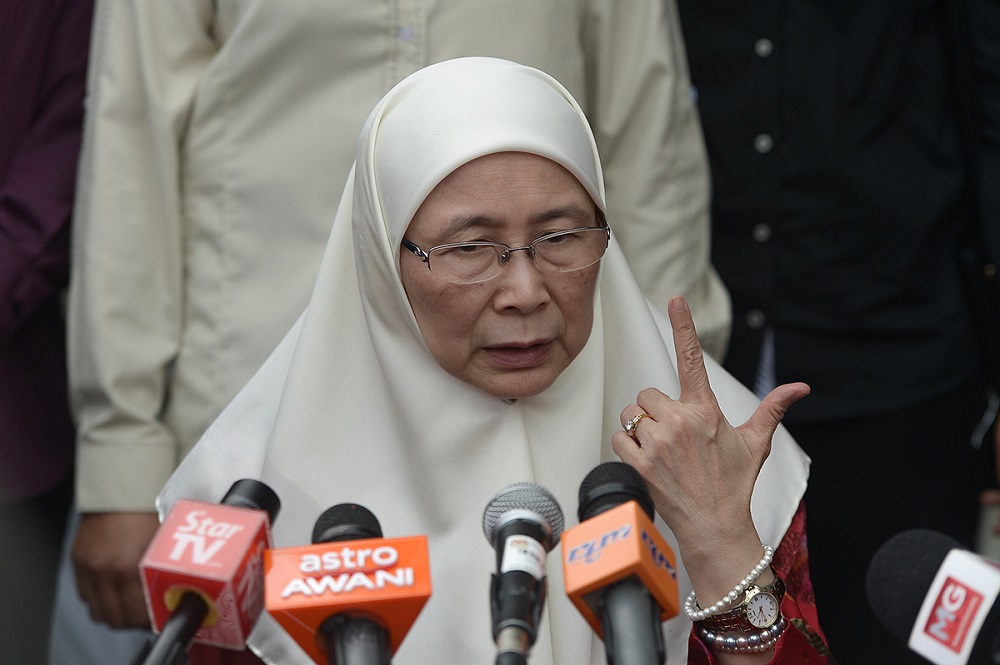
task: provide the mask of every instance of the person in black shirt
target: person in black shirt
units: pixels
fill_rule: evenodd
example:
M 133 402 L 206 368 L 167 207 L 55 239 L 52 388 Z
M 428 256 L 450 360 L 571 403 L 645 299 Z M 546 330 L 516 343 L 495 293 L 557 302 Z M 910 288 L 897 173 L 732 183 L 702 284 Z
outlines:
M 917 527 L 937 529 L 972 547 L 976 516 L 976 450 L 969 440 L 988 414 L 983 364 L 958 271 L 958 246 L 975 210 L 982 210 L 990 242 L 1000 246 L 1000 206 L 987 185 L 976 199 L 970 153 L 977 152 L 984 179 L 1000 180 L 999 3 L 971 0 L 957 6 L 971 14 L 971 80 L 978 80 L 976 103 L 983 109 L 974 131 L 964 122 L 949 3 L 943 0 L 841 0 L 837 2 L 679 0 L 681 20 L 710 159 L 713 182 L 713 262 L 733 296 L 734 324 L 725 367 L 759 394 L 792 378 L 807 382 L 814 392 L 786 415 L 786 425 L 813 460 L 807 503 L 809 551 L 817 604 L 833 655 L 843 664 L 923 662 L 882 628 L 868 607 L 863 584 L 873 552 L 894 533 Z

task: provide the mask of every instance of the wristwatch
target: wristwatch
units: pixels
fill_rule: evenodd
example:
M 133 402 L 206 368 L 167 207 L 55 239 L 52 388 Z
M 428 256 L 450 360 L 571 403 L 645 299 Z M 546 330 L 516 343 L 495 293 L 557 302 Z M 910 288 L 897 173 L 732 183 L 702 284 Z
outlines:
M 769 628 L 778 622 L 782 617 L 780 606 L 785 593 L 784 581 L 771 568 L 775 581 L 765 586 L 751 585 L 747 589 L 741 603 L 733 609 L 707 618 L 697 623 L 700 628 L 715 632 L 739 632 L 750 633 Z

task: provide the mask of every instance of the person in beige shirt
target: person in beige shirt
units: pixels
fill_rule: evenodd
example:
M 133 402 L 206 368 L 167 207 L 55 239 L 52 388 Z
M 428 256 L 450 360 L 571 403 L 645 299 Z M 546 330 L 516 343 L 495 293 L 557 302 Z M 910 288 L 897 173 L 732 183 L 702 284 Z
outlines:
M 716 355 L 725 348 L 729 319 L 729 299 L 709 262 L 708 176 L 706 160 L 673 3 L 659 0 L 395 0 L 386 3 L 351 0 L 172 0 L 168 2 L 98 1 L 90 79 L 90 100 L 82 159 L 69 312 L 70 384 L 78 426 L 76 509 L 82 516 L 72 547 L 77 586 L 94 619 L 115 627 L 147 625 L 136 564 L 157 526 L 153 498 L 210 423 L 273 349 L 307 303 L 364 117 L 392 85 L 427 64 L 466 55 L 494 55 L 533 66 L 555 77 L 580 101 L 591 122 L 606 169 L 608 217 L 644 293 L 664 311 L 669 295 L 680 292 L 690 301 L 705 348 Z

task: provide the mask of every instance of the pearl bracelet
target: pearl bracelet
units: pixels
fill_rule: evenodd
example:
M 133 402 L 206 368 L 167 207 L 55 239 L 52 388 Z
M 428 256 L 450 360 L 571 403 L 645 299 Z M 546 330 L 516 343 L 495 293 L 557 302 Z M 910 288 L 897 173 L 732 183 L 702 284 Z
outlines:
M 724 633 L 701 629 L 700 635 L 705 644 L 715 651 L 727 653 L 758 653 L 772 649 L 776 644 L 778 639 L 788 626 L 788 622 L 783 616 L 779 622 L 767 629 L 751 633 Z
M 755 580 L 759 578 L 763 571 L 768 568 L 772 560 L 774 552 L 773 548 L 762 543 L 764 554 L 760 561 L 747 576 L 740 581 L 725 597 L 706 609 L 701 609 L 694 591 L 691 592 L 685 601 L 684 606 L 685 613 L 692 622 L 697 622 L 720 613 L 733 604 Z

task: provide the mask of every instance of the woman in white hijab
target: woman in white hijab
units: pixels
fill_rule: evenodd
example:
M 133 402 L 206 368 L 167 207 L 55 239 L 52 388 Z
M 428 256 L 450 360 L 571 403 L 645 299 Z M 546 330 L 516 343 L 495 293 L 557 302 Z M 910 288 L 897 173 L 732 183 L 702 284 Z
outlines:
M 470 57 L 429 66 L 401 82 L 376 106 L 364 128 L 312 298 L 302 319 L 181 465 L 160 497 L 161 514 L 182 496 L 217 501 L 236 478 L 257 477 L 275 489 L 283 503 L 273 536 L 278 546 L 308 544 L 315 519 L 328 507 L 345 501 L 361 504 L 376 514 L 387 537 L 421 534 L 428 536 L 434 593 L 392 661 L 398 664 L 493 662 L 488 590 L 495 555 L 480 528 L 483 509 L 498 490 L 513 482 L 530 481 L 546 487 L 564 507 L 575 505 L 579 483 L 596 464 L 619 457 L 637 468 L 650 486 L 665 537 L 679 554 L 681 599 L 693 589 L 706 608 L 742 580 L 800 519 L 799 505 L 806 483 L 808 460 L 778 424 L 786 408 L 809 391 L 803 384 L 782 385 L 761 403 L 701 353 L 684 300 L 671 300 L 669 323 L 643 298 L 613 237 L 604 230 L 604 184 L 599 158 L 586 118 L 563 86 L 539 71 L 502 60 Z M 604 663 L 604 648 L 563 593 L 559 556 L 548 557 L 549 597 L 531 660 L 534 665 Z M 669 662 L 678 663 L 697 658 L 762 662 L 811 650 L 797 630 L 788 630 L 759 654 L 708 649 L 684 612 L 664 624 Z M 798 535 L 781 545 L 773 570 L 791 576 L 782 611 L 816 621 L 810 603 L 797 607 L 809 590 Z M 269 664 L 311 662 L 266 615 L 248 643 Z M 512 249 L 471 268 L 438 246 L 469 241 L 504 243 Z M 593 226 L 546 242 L 578 241 L 588 247 L 564 265 L 536 240 L 540 235 Z M 772 570 L 764 563 L 758 585 L 772 583 Z

